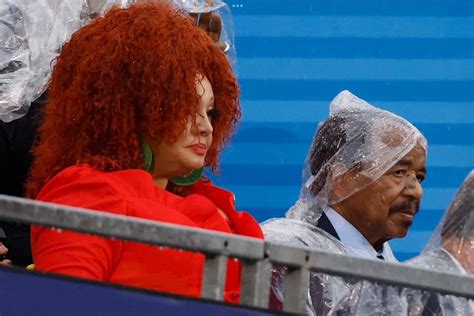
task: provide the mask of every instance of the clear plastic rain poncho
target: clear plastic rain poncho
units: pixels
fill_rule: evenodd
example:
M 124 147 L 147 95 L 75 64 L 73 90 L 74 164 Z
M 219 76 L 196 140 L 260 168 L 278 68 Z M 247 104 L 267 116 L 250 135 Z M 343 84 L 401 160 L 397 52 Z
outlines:
M 408 264 L 417 267 L 439 271 L 470 275 L 474 275 L 474 170 L 472 170 L 466 178 L 423 251 L 419 256 L 406 262 Z M 474 315 L 474 301 L 448 295 L 436 295 L 421 291 L 405 290 L 404 293 L 410 297 L 409 304 L 409 315 L 422 315 L 425 309 L 435 315 Z
M 234 24 L 232 15 L 229 7 L 224 1 L 220 0 L 172 0 L 178 7 L 182 8 L 193 16 L 194 16 L 197 25 L 205 29 L 211 37 L 226 54 L 235 71 L 237 60 L 235 42 Z
M 26 114 L 31 103 L 42 94 L 50 77 L 52 65 L 64 42 L 68 40 L 72 33 L 89 20 L 86 2 L 81 0 L 68 1 L 60 0 L 3 0 L 0 4 L 0 121 L 9 122 Z
M 50 77 L 55 58 L 58 56 L 62 46 L 74 32 L 87 23 L 100 12 L 114 4 L 124 6 L 129 2 L 124 0 L 3 0 L 0 4 L 0 121 L 9 122 L 25 115 L 30 107 L 31 102 L 38 98 L 45 90 Z
M 262 228 L 266 240 L 293 246 L 305 246 L 314 249 L 321 249 L 329 252 L 343 254 L 347 253 L 342 243 L 329 234 L 314 225 L 299 220 L 287 219 L 272 219 L 262 224 Z M 308 315 L 326 315 L 331 308 L 333 303 L 343 297 L 349 292 L 351 281 L 343 278 L 321 273 L 311 272 L 309 290 L 307 304 L 306 308 Z M 283 284 L 286 273 L 286 267 L 275 267 L 272 272 L 272 276 L 271 289 L 273 297 L 279 304 L 271 301 L 272 308 L 276 308 L 284 301 Z
M 474 171 L 471 171 L 457 193 L 454 199 L 433 234 L 422 253 L 418 256 L 405 263 L 414 267 L 435 270 L 441 272 L 454 273 L 468 275 L 474 273 Z M 411 316 L 424 315 L 442 315 L 446 316 L 469 315 L 474 315 L 474 301 L 459 297 L 437 294 L 410 288 L 402 289 L 370 282 L 364 281 L 354 286 L 349 294 L 338 302 L 330 313 L 332 315 L 407 315 Z
M 195 15 L 196 23 L 203 28 L 201 21 L 206 23 L 205 27 L 211 36 L 217 36 L 216 40 L 222 45 L 230 60 L 234 65 L 236 60 L 232 16 L 227 5 L 220 0 L 88 0 L 2 0 L 0 4 L 0 121 L 9 122 L 24 116 L 27 112 L 31 103 L 39 97 L 45 90 L 50 77 L 55 58 L 59 55 L 62 46 L 74 32 L 96 17 L 102 15 L 113 6 L 126 7 L 135 2 L 162 1 L 174 3 L 177 7 L 182 8 Z
M 426 139 L 411 123 L 393 113 L 379 109 L 360 99 L 348 91 L 342 91 L 330 103 L 330 117 L 319 125 L 305 160 L 302 175 L 302 186 L 298 200 L 289 210 L 284 219 L 270 219 L 261 225 L 267 240 L 298 246 L 306 246 L 338 253 L 347 253 L 345 246 L 333 237 L 316 226 L 324 208 L 344 200 L 374 182 L 417 145 L 427 149 Z M 352 283 L 341 278 L 313 273 L 310 287 L 319 289 L 318 297 L 312 296 L 308 306 L 317 314 L 326 314 L 334 302 L 345 296 L 350 288 Z M 335 195 L 332 190 L 336 179 L 349 172 L 355 176 L 346 178 L 344 194 Z M 282 296 L 278 283 L 275 284 L 273 291 Z M 313 306 L 322 302 L 326 306 Z
M 407 308 L 408 304 L 405 296 L 400 294 L 402 290 L 398 287 L 384 285 L 367 281 L 361 281 L 353 285 L 349 293 L 335 304 L 331 311 L 327 314 L 330 316 L 348 315 L 355 316 L 402 316 L 407 315 Z
M 418 144 L 427 151 L 427 142 L 424 136 L 408 121 L 390 112 L 375 107 L 346 90 L 339 93 L 332 101 L 330 105 L 330 115 L 328 119 L 320 124 L 311 144 L 303 167 L 302 178 L 302 187 L 298 202 L 287 212 L 287 217 L 312 222 L 319 218 L 322 206 L 335 204 L 344 200 L 373 183 L 414 148 Z M 333 194 L 333 187 L 336 181 L 345 174 L 354 174 L 346 178 L 344 183 L 345 193 Z

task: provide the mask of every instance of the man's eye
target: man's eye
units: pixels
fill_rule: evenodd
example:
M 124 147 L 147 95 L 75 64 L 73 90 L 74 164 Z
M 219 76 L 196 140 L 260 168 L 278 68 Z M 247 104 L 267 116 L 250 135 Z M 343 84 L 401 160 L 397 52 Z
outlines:
M 422 183 L 425 179 L 425 175 L 423 174 L 418 174 L 417 177 L 419 183 Z
M 401 177 L 405 175 L 406 171 L 407 170 L 400 169 L 402 170 L 397 170 L 393 172 L 394 175 L 398 177 Z

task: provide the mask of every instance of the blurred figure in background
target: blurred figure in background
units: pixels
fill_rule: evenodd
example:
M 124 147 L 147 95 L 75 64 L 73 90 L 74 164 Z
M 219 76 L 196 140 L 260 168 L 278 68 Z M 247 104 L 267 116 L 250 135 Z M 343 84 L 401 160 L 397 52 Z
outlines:
M 409 265 L 427 269 L 433 269 L 437 271 L 464 274 L 474 274 L 474 170 L 469 173 L 446 212 L 444 216 L 433 233 L 428 243 L 422 253 L 417 257 L 405 262 Z M 418 291 L 407 290 L 407 298 L 409 301 L 409 315 L 474 315 L 474 301 L 462 298 L 458 298 L 453 296 L 436 294 Z
M 82 14 L 83 1 L 61 1 L 53 0 L 21 1 L 5 0 L 0 3 L 0 175 L 0 194 L 12 195 L 20 197 L 24 196 L 24 186 L 31 163 L 31 156 L 30 151 L 34 141 L 42 107 L 46 100 L 45 89 L 50 76 L 52 62 L 57 55 L 60 48 L 73 32 L 89 19 Z M 18 266 L 26 266 L 32 263 L 30 244 L 29 225 L 18 223 L 0 221 L 0 227 L 5 233 L 4 243 L 9 250 L 5 256 Z
M 7 259 L 6 259 L 5 255 L 8 253 L 8 249 L 4 246 L 2 241 L 4 240 L 6 236 L 2 228 L 0 228 L 0 265 L 11 265 L 11 261 Z

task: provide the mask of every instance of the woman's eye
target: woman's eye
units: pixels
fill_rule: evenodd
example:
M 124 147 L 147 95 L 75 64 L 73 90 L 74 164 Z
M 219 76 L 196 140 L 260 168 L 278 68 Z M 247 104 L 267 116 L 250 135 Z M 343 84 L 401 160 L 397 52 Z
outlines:
M 213 108 L 209 110 L 208 109 L 207 114 L 208 118 L 212 121 L 214 120 L 218 117 L 218 113 L 217 109 Z

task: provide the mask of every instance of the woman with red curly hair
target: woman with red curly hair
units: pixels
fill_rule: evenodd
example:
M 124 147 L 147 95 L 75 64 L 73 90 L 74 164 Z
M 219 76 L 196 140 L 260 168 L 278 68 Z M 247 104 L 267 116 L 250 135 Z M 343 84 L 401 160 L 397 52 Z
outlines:
M 28 183 L 28 196 L 39 200 L 130 216 L 260 238 L 264 237 L 257 223 L 248 213 L 236 211 L 232 193 L 216 187 L 201 177 L 204 166 L 216 170 L 220 152 L 240 117 L 239 88 L 226 57 L 206 33 L 193 25 L 192 19 L 171 7 L 161 4 L 142 4 L 123 9 L 115 8 L 74 34 L 63 48 L 55 66 L 49 88 L 49 98 L 39 132 L 39 141 L 34 151 L 35 158 Z M 204 259 L 202 255 L 155 247 L 138 243 L 113 240 L 70 232 L 59 232 L 43 227 L 33 227 L 32 232 L 32 248 L 35 266 L 37 270 L 191 296 L 200 296 Z M 229 260 L 225 296 L 226 301 L 237 302 L 239 298 L 240 264 Z

